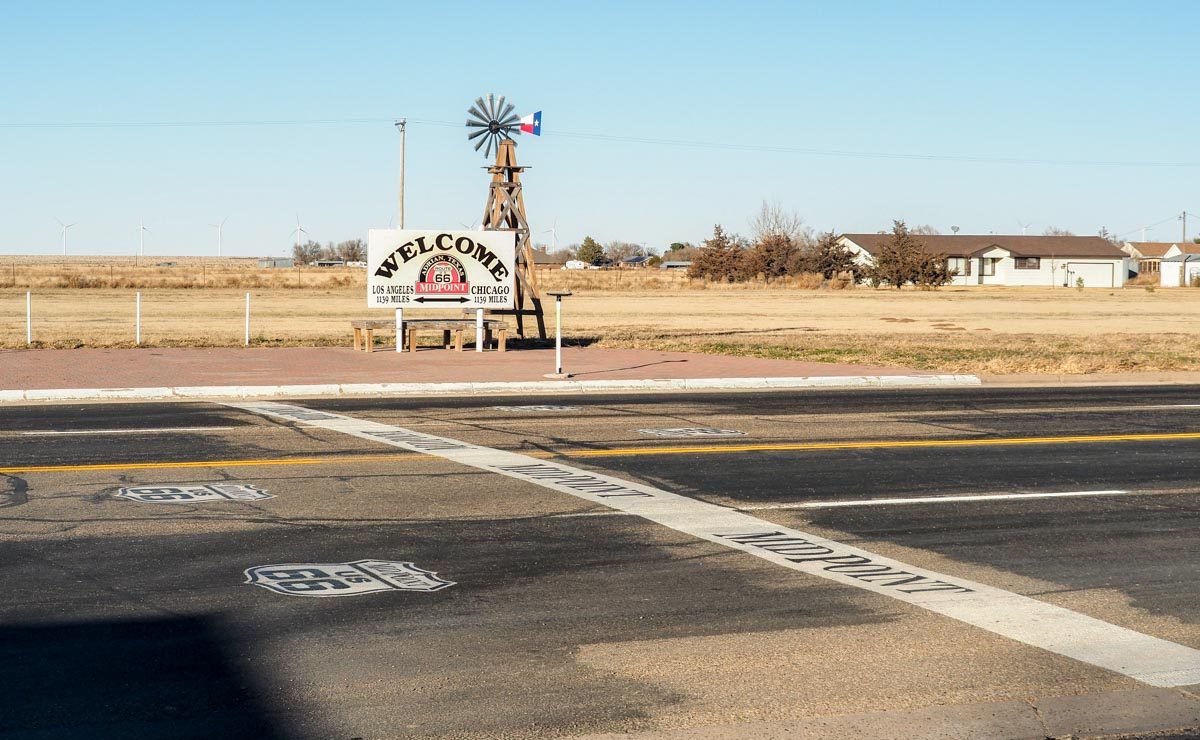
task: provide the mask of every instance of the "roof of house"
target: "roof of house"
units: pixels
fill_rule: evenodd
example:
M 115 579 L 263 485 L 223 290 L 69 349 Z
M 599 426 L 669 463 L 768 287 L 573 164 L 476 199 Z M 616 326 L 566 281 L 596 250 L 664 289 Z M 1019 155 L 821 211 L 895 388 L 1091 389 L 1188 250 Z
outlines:
M 621 261 L 625 264 L 629 264 L 632 265 L 637 264 L 641 264 L 648 261 L 651 257 L 647 255 L 642 255 L 640 256 L 635 256 L 627 258 Z
M 967 235 L 913 235 L 930 253 L 951 256 L 972 256 L 994 247 L 1002 248 L 1019 257 L 1086 257 L 1116 259 L 1127 257 L 1126 253 L 1101 237 L 1095 236 Z M 893 235 L 889 233 L 877 234 L 844 234 L 841 235 L 874 256 Z
M 1170 242 L 1127 242 L 1125 243 L 1137 250 L 1142 256 L 1148 258 L 1161 257 L 1176 243 Z

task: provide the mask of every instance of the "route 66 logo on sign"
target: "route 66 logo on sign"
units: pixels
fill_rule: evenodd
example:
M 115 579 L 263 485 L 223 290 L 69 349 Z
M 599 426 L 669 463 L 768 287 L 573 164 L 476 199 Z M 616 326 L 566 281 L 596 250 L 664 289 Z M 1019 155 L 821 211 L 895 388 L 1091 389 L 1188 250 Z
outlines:
M 253 567 L 245 570 L 246 582 L 283 594 L 320 597 L 348 596 L 392 590 L 432 592 L 451 586 L 456 583 L 437 577 L 436 573 L 424 570 L 409 562 L 388 561 L 367 559 L 346 563 L 320 564 L 278 564 Z
M 211 484 L 170 484 L 119 489 L 116 496 L 134 501 L 152 503 L 192 503 L 228 500 L 249 501 L 273 498 L 274 496 L 266 491 L 253 485 L 243 484 L 215 483 Z

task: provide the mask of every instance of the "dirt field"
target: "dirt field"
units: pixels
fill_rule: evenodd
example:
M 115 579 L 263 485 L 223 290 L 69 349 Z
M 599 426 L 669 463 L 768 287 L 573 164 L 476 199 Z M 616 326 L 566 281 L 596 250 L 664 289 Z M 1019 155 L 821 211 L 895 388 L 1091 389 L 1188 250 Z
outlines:
M 1071 373 L 1200 369 L 1200 290 L 997 288 L 945 288 L 938 291 L 850 290 L 802 290 L 781 285 L 707 285 L 657 271 L 584 272 L 543 270 L 543 289 L 568 287 L 577 294 L 566 301 L 566 335 L 572 339 L 608 346 L 642 347 L 803 359 L 866 362 L 959 372 L 1005 373 L 1020 372 Z M 176 261 L 174 268 L 113 265 L 113 279 L 132 287 L 66 288 L 32 284 L 35 346 L 131 346 L 134 340 L 134 286 L 180 286 L 143 288 L 143 345 L 240 345 L 245 291 L 252 292 L 252 340 L 257 344 L 349 344 L 349 319 L 384 315 L 365 308 L 365 282 L 362 270 L 304 268 L 296 288 L 296 270 L 259 270 L 256 263 L 154 258 L 155 262 Z M 17 287 L 5 287 L 0 258 L 0 348 L 25 347 L 23 270 L 44 282 L 55 274 L 53 265 L 16 264 Z M 199 268 L 206 279 L 215 274 L 226 287 L 185 287 Z M 104 274 L 107 266 L 72 264 L 69 269 Z

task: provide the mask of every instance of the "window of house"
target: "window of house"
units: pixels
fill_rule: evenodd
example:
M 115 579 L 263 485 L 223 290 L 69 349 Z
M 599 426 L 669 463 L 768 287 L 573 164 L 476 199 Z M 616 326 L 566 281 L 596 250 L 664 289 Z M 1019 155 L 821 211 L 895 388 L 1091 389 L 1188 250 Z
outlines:
M 983 258 L 981 261 L 981 276 L 994 276 L 996 264 L 1000 261 L 996 258 Z
M 972 259 L 963 257 L 950 257 L 948 260 L 948 268 L 953 271 L 959 276 L 971 276 L 971 267 Z
M 1032 257 L 1020 257 L 1014 259 L 1016 269 L 1026 269 L 1035 270 L 1040 269 L 1040 258 Z

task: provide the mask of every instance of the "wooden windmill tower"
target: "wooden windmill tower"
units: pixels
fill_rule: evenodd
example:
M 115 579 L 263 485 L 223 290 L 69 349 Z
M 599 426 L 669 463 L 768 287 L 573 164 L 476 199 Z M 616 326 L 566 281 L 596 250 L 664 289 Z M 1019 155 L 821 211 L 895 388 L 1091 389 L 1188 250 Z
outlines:
M 510 135 L 521 128 L 521 119 L 513 113 L 514 104 L 506 104 L 503 95 L 497 100 L 490 94 L 477 100 L 468 112 L 474 120 L 468 120 L 466 126 L 477 129 L 468 136 L 468 140 L 477 140 L 475 147 L 476 152 L 486 145 L 484 157 L 490 156 L 493 146 L 496 151 L 495 163 L 485 168 L 491 177 L 481 228 L 485 230 L 510 231 L 516 234 L 516 265 L 517 287 L 515 308 L 492 313 L 516 316 L 518 335 L 524 336 L 524 316 L 533 316 L 536 320 L 539 338 L 547 338 L 540 292 L 537 279 L 533 249 L 524 203 L 521 174 L 527 167 L 518 166 L 515 155 L 516 143 Z M 535 132 L 540 134 L 540 113 Z

